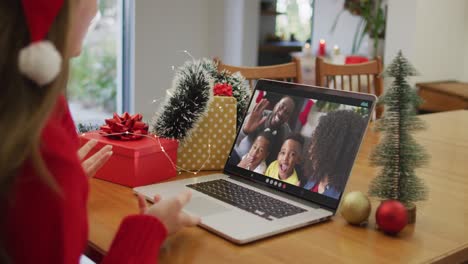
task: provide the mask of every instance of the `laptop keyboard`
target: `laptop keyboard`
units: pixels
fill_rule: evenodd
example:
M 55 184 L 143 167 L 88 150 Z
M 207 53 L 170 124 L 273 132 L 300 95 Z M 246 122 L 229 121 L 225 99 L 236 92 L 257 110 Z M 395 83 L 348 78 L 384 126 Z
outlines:
M 300 213 L 307 211 L 306 210 L 271 197 L 222 179 L 205 182 L 187 185 L 187 187 L 191 188 L 241 209 L 259 216 L 271 221 L 273 217 L 278 219 Z

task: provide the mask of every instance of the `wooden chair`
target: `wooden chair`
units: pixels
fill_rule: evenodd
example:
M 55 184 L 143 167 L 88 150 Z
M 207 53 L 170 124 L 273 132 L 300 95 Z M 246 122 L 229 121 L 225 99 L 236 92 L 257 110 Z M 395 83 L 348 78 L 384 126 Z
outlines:
M 336 89 L 375 94 L 376 96 L 380 96 L 383 92 L 383 80 L 381 76 L 383 68 L 381 59 L 378 57 L 374 60 L 368 62 L 357 64 L 338 65 L 325 62 L 323 58 L 317 56 L 316 61 L 316 85 L 319 86 L 332 88 Z M 376 111 L 377 118 L 381 116 L 383 110 L 379 107 Z
M 297 58 L 293 58 L 293 61 L 289 63 L 280 64 L 268 66 L 249 67 L 235 66 L 231 65 L 223 64 L 221 60 L 215 58 L 215 61 L 218 65 L 218 71 L 226 70 L 232 73 L 239 72 L 244 76 L 249 82 L 251 89 L 254 89 L 255 81 L 259 79 L 270 79 L 284 81 L 288 81 L 298 83 L 302 83 L 301 68 L 300 62 Z

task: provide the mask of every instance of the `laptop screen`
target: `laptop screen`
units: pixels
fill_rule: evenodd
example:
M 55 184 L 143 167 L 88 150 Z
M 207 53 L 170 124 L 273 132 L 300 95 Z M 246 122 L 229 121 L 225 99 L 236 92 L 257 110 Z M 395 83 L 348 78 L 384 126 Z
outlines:
M 257 84 L 244 120 L 238 133 L 225 168 L 224 172 L 248 178 L 274 189 L 292 194 L 335 210 L 338 205 L 348 179 L 361 142 L 371 115 L 376 96 L 266 80 L 260 80 Z

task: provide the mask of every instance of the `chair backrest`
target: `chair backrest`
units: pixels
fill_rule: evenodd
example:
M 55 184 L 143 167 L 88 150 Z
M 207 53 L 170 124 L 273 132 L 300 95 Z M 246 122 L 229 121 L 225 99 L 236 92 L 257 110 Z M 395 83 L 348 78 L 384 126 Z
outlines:
M 319 86 L 343 90 L 347 90 L 359 92 L 375 94 L 376 96 L 380 96 L 383 91 L 383 80 L 381 76 L 382 70 L 383 68 L 381 59 L 378 57 L 372 61 L 356 64 L 351 64 L 341 65 L 328 63 L 321 57 L 316 57 L 316 85 Z M 377 108 L 376 114 L 379 118 L 382 112 L 382 108 Z
M 240 72 L 247 81 L 248 79 L 251 89 L 254 89 L 255 81 L 259 79 L 269 79 L 299 83 L 302 83 L 301 68 L 300 62 L 297 58 L 293 58 L 292 62 L 288 63 L 274 65 L 268 66 L 246 67 L 223 64 L 220 59 L 214 59 L 218 66 L 218 71 L 226 70 L 232 73 Z

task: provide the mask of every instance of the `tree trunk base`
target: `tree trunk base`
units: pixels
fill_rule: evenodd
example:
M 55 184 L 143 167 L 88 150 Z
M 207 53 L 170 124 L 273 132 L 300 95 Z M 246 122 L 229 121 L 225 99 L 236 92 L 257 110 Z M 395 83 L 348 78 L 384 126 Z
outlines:
M 411 207 L 407 208 L 408 224 L 414 224 L 416 221 L 416 205 L 412 205 Z

